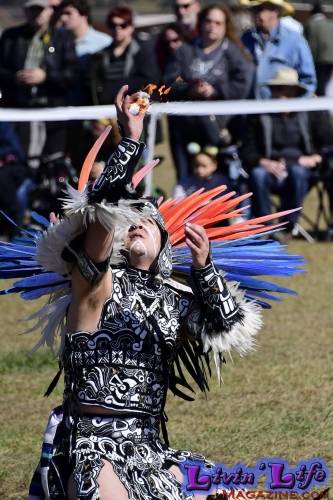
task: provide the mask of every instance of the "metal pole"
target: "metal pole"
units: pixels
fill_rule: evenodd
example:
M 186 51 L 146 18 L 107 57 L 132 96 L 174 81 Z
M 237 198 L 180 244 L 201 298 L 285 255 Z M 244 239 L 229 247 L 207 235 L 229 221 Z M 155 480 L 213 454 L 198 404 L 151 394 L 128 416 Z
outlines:
M 152 160 L 153 160 L 155 151 L 156 128 L 157 124 L 157 120 L 158 116 L 157 113 L 151 112 L 149 123 L 147 129 L 147 144 L 148 150 L 147 159 L 147 163 Z M 151 196 L 152 192 L 153 180 L 153 171 L 150 171 L 145 178 L 145 183 L 144 196 Z

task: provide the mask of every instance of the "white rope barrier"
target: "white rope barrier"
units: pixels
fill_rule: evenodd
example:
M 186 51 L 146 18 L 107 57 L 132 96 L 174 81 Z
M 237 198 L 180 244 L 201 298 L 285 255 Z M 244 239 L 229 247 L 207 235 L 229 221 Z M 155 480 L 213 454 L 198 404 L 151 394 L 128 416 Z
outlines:
M 185 116 L 202 115 L 237 115 L 248 114 L 271 113 L 301 111 L 317 111 L 326 110 L 333 111 L 333 98 L 321 97 L 316 98 L 299 98 L 284 100 L 280 99 L 258 100 L 209 101 L 198 101 L 155 103 L 151 105 L 149 112 L 152 115 L 159 115 L 163 114 Z M 103 106 L 89 106 L 25 109 L 0 108 L 0 121 L 16 122 L 47 121 L 88 120 L 108 117 L 112 118 L 116 116 L 115 105 L 105 105 Z
M 210 101 L 155 103 L 150 106 L 149 112 L 151 116 L 147 134 L 148 154 L 149 160 L 154 157 L 157 117 L 164 114 L 169 115 L 187 116 L 210 115 L 234 115 L 268 113 L 289 112 L 333 110 L 333 98 L 320 97 L 316 98 L 300 98 L 284 100 L 280 99 L 260 100 Z M 12 109 L 0 108 L 0 121 L 16 122 L 49 121 L 88 120 L 102 118 L 112 118 L 116 117 L 115 105 L 99 106 L 65 107 L 37 109 Z M 151 194 L 153 183 L 153 173 L 152 171 L 145 177 L 145 195 Z

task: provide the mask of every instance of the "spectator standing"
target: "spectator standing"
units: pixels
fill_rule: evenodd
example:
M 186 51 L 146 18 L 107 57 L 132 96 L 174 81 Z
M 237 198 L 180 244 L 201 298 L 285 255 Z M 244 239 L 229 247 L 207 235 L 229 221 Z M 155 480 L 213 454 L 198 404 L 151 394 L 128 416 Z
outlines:
M 242 0 L 242 4 L 248 6 L 254 14 L 255 22 L 255 28 L 245 32 L 242 38 L 243 42 L 253 56 L 257 66 L 254 87 L 254 95 L 258 98 L 270 98 L 270 93 L 268 87 L 264 85 L 268 80 L 272 79 L 278 69 L 282 66 L 288 66 L 295 69 L 298 74 L 300 83 L 305 85 L 306 91 L 304 95 L 309 96 L 315 92 L 316 88 L 316 75 L 312 55 L 309 47 L 304 37 L 299 33 L 293 29 L 292 30 L 283 25 L 280 21 L 280 16 L 292 14 L 293 8 L 290 3 L 284 0 Z
M 112 9 L 107 17 L 107 25 L 110 30 L 113 40 L 110 46 L 95 54 L 91 57 L 90 78 L 92 98 L 94 104 L 108 104 L 113 103 L 116 95 L 120 87 L 125 84 L 129 84 L 129 93 L 139 90 L 149 83 L 159 83 L 160 75 L 157 64 L 154 49 L 150 41 L 141 42 L 134 37 L 133 13 L 130 8 L 120 6 Z
M 181 24 L 179 23 L 171 23 L 164 28 L 159 35 L 156 41 L 156 47 L 157 61 L 160 69 L 163 75 L 166 68 L 167 63 L 172 59 L 174 51 L 181 47 L 185 41 L 188 41 L 187 37 Z
M 89 104 L 89 95 L 87 77 L 87 73 L 90 56 L 102 50 L 110 45 L 113 38 L 109 35 L 93 28 L 91 24 L 91 16 L 90 7 L 86 0 L 63 0 L 59 7 L 59 15 L 62 26 L 72 34 L 74 38 L 76 54 L 79 62 L 80 78 L 76 86 L 71 91 L 68 102 L 71 105 L 84 105 Z
M 326 86 L 333 76 L 333 21 L 326 16 L 323 11 L 320 2 L 315 2 L 310 19 L 305 27 L 305 34 L 308 40 L 312 53 L 314 59 L 318 82 L 317 94 L 322 96 L 326 94 Z
M 322 161 L 321 153 L 324 148 L 333 145 L 333 132 L 328 113 L 322 112 L 307 113 L 303 112 L 284 112 L 286 113 L 266 114 L 254 116 L 249 119 L 248 133 L 243 146 L 242 155 L 243 163 L 250 173 L 250 186 L 253 193 L 253 214 L 258 217 L 271 213 L 270 193 L 274 192 L 279 194 L 281 198 L 281 209 L 286 210 L 302 206 L 305 197 L 316 169 Z M 307 90 L 306 86 L 299 82 L 297 71 L 288 67 L 282 67 L 277 72 L 273 79 L 265 83 L 270 87 L 273 98 L 287 99 L 301 96 L 305 94 Z M 298 212 L 288 215 L 287 240 L 291 235 L 292 230 L 298 219 Z
M 248 95 L 253 78 L 253 66 L 244 48 L 235 33 L 232 17 L 229 9 L 222 4 L 217 4 L 205 8 L 200 14 L 199 22 L 200 36 L 194 45 L 184 44 L 175 52 L 172 60 L 167 65 L 164 76 L 164 82 L 173 85 L 173 98 L 177 100 L 207 100 L 240 99 L 244 98 Z M 207 143 L 220 147 L 228 145 L 231 139 L 227 126 L 231 117 L 214 115 L 209 117 L 173 117 L 169 120 L 170 142 L 179 182 L 186 178 L 189 172 L 189 159 L 187 151 L 187 145 L 192 139 L 202 145 Z
M 58 106 L 64 104 L 64 94 L 74 82 L 76 77 L 76 57 L 73 39 L 70 34 L 58 29 L 49 29 L 53 10 L 49 5 L 48 0 L 27 0 L 24 5 L 26 21 L 23 25 L 6 30 L 3 34 L 0 41 L 0 85 L 3 95 L 2 105 L 28 108 Z M 28 126 L 20 126 L 20 134 L 22 145 L 28 156 L 53 155 L 63 151 L 65 143 L 65 129 L 62 124 L 49 122 L 45 124 L 33 122 Z
M 79 79 L 67 94 L 66 100 L 68 105 L 91 105 L 91 100 L 90 84 L 88 76 L 90 60 L 91 56 L 109 46 L 113 38 L 109 35 L 93 28 L 91 24 L 91 10 L 87 0 L 63 0 L 57 10 L 57 16 L 62 27 L 70 32 L 74 38 L 76 54 L 78 59 L 79 75 Z M 67 142 L 66 153 L 70 158 L 75 169 L 79 172 L 86 153 L 85 149 L 82 145 L 86 145 L 85 138 L 86 133 L 85 126 L 85 122 L 76 120 L 68 123 Z
M 181 25 L 187 38 L 191 41 L 195 40 L 199 34 L 199 14 L 201 10 L 201 5 L 199 0 L 174 0 L 174 10 L 177 18 L 177 22 Z

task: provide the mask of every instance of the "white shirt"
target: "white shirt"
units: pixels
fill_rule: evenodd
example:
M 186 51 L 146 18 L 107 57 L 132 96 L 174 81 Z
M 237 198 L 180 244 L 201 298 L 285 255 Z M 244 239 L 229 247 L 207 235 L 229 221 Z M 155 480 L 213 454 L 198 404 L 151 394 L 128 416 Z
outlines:
M 76 40 L 75 41 L 76 53 L 78 57 L 81 57 L 89 54 L 93 54 L 100 51 L 109 46 L 112 42 L 112 37 L 105 33 L 96 30 L 90 26 L 88 30 L 84 36 Z

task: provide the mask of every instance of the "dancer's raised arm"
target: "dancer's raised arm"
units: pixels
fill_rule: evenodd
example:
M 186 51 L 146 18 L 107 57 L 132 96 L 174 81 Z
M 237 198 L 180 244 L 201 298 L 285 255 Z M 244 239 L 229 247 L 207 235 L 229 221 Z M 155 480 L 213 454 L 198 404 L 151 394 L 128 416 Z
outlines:
M 68 315 L 68 331 L 85 330 L 94 330 L 97 326 L 103 304 L 107 298 L 111 294 L 112 280 L 109 262 L 112 251 L 114 232 L 114 227 L 108 228 L 98 221 L 88 223 L 87 230 L 77 240 L 77 248 L 74 248 L 75 254 L 75 264 L 72 273 L 72 300 Z M 128 87 L 124 85 L 118 93 L 116 99 L 116 105 L 118 121 L 122 130 L 123 138 L 109 159 L 101 175 L 88 190 L 89 204 L 101 203 L 104 199 L 108 202 L 116 202 L 121 198 L 129 198 L 132 192 L 131 180 L 134 169 L 141 155 L 144 145 L 139 141 L 143 126 L 144 112 L 134 115 L 130 113 L 131 96 L 126 95 Z

